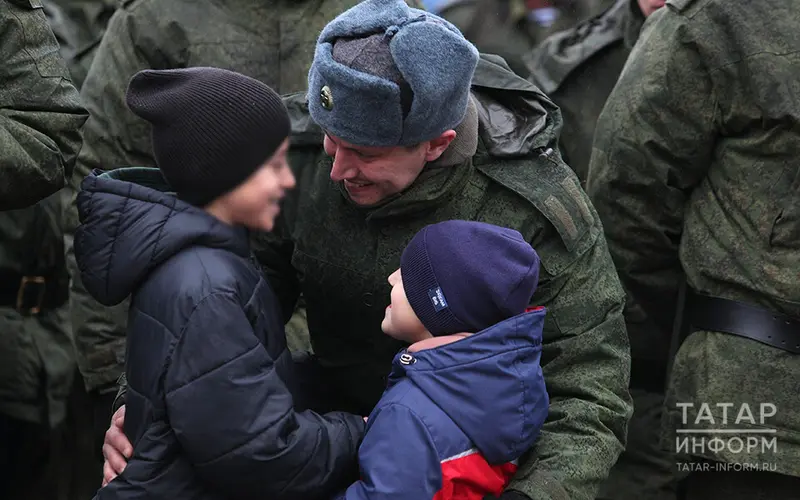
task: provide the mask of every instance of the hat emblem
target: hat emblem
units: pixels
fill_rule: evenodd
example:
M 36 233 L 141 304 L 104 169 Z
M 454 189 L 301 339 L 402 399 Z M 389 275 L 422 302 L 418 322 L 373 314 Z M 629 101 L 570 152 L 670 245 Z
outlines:
M 325 85 L 320 89 L 320 102 L 323 108 L 330 111 L 333 107 L 333 98 L 331 90 L 329 86 Z

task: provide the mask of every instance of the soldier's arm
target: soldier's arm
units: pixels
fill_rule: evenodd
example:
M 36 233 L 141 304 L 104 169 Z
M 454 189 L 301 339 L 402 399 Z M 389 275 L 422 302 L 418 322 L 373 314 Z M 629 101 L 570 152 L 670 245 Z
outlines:
M 78 93 L 70 82 L 67 68 L 59 53 L 59 47 L 41 7 L 41 2 L 34 0 L 0 0 L 0 96 L 0 210 L 12 210 L 29 206 L 61 189 L 70 175 L 82 142 L 80 130 L 88 115 L 80 104 Z
M 649 27 L 645 29 L 599 119 L 590 166 L 587 190 L 602 220 L 611 254 L 629 298 L 626 316 L 634 362 L 633 377 L 636 381 L 637 363 L 648 364 L 650 370 L 666 368 L 677 295 L 683 275 L 679 260 L 678 248 L 683 228 L 684 207 L 692 190 L 705 177 L 715 144 L 713 137 L 717 101 L 706 65 L 692 40 L 695 36 L 681 15 L 670 6 L 653 15 Z
M 523 493 L 532 500 L 593 500 L 602 482 L 624 448 L 627 426 L 632 410 L 628 389 L 630 353 L 622 315 L 624 296 L 597 219 L 586 198 L 586 206 L 595 220 L 580 246 L 581 250 L 567 250 L 554 228 L 548 225 L 534 244 L 542 259 L 540 286 L 534 298 L 534 305 L 544 305 L 548 308 L 543 341 L 542 367 L 550 400 L 549 414 L 534 449 L 522 459 L 519 469 L 508 489 Z
M 123 166 L 154 166 L 149 125 L 130 111 L 124 100 L 130 78 L 138 71 L 148 68 L 183 67 L 186 41 L 179 27 L 160 18 L 152 1 L 127 2 L 115 12 L 108 24 L 106 35 L 98 48 L 93 64 L 81 90 L 81 97 L 91 115 L 84 128 L 85 146 L 79 156 L 71 182 L 75 191 L 67 210 L 65 227 L 70 236 L 79 223 L 74 196 L 82 179 L 93 169 L 107 170 Z M 95 390 L 113 390 L 114 384 L 123 369 L 128 301 L 112 307 L 102 307 L 86 292 L 81 282 L 69 237 L 67 241 L 67 263 L 72 276 L 71 295 L 71 310 L 74 335 L 79 366 L 89 388 Z

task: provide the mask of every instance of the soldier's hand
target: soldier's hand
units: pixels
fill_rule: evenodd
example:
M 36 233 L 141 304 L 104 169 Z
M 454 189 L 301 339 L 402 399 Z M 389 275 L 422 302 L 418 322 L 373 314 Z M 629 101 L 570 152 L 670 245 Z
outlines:
M 123 428 L 125 412 L 124 404 L 112 417 L 111 425 L 106 432 L 102 451 L 105 459 L 103 470 L 104 477 L 102 486 L 105 486 L 123 471 L 133 451 L 132 445 L 124 433 Z

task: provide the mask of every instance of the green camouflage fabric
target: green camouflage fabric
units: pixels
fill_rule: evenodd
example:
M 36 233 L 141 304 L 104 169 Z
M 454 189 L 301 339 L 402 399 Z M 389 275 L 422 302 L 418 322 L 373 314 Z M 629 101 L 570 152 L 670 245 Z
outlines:
M 94 168 L 109 169 L 121 166 L 155 166 L 148 124 L 130 112 L 125 103 L 125 93 L 130 78 L 141 69 L 211 66 L 233 70 L 261 80 L 283 94 L 305 89 L 317 38 L 323 27 L 338 14 L 357 4 L 359 0 L 283 0 L 277 1 L 227 0 L 223 2 L 211 0 L 126 0 L 113 15 L 107 27 L 107 34 L 98 47 L 94 62 L 81 91 L 81 97 L 92 115 L 84 128 L 86 146 L 81 152 L 72 181 L 75 192 L 83 178 Z M 72 277 L 72 318 L 79 366 L 88 390 L 113 391 L 117 379 L 123 372 L 128 302 L 110 308 L 102 306 L 89 296 L 80 282 L 72 246 L 67 245 L 68 263 Z M 71 232 L 78 224 L 74 195 L 67 212 L 67 229 Z
M 565 162 L 573 169 L 585 185 L 597 119 L 623 68 L 629 54 L 638 37 L 644 18 L 636 0 L 618 0 L 610 9 L 572 28 L 551 35 L 524 57 L 529 73 L 528 78 L 550 97 L 561 110 L 564 123 L 559 144 Z
M 800 77 L 800 12 L 795 5 L 778 0 L 735 2 L 719 0 L 669 0 L 667 6 L 651 16 L 598 122 L 587 188 L 603 221 L 613 259 L 629 295 L 627 315 L 633 362 L 667 363 L 677 293 L 683 281 L 698 292 L 751 304 L 800 318 L 800 103 L 797 82 Z M 676 448 L 679 441 L 675 428 L 776 430 L 777 450 L 762 445 L 741 450 L 725 441 L 709 444 L 710 436 L 701 435 L 691 451 L 694 455 L 729 463 L 771 463 L 779 473 L 800 477 L 800 403 L 794 390 L 800 371 L 795 355 L 733 335 L 707 331 L 693 333 L 677 351 L 667 393 L 664 443 Z M 761 420 L 761 404 L 774 405 L 777 414 Z M 746 406 L 755 418 L 737 418 Z
M 535 87 L 514 73 L 498 57 L 482 55 L 473 82 L 473 96 L 482 123 L 479 150 L 473 158 L 425 170 L 405 192 L 369 209 L 350 204 L 338 185 L 330 183 L 331 159 L 322 150 L 322 133 L 310 120 L 303 94 L 286 99 L 293 121 L 291 160 L 298 186 L 288 194 L 276 232 L 256 234 L 254 250 L 289 316 L 300 292 L 305 297 L 312 345 L 346 409 L 366 415 L 383 393 L 392 358 L 403 344 L 381 333 L 380 324 L 390 300 L 389 274 L 399 267 L 400 255 L 415 233 L 427 224 L 450 219 L 479 220 L 520 230 L 542 258 L 540 282 L 532 303 L 547 307 L 542 364 L 551 400 L 550 413 L 536 447 L 524 457 L 511 487 L 533 499 L 591 500 L 623 448 L 631 406 L 628 390 L 629 372 L 629 348 L 622 315 L 624 296 L 603 236 L 599 219 L 573 172 L 562 162 L 556 146 L 561 122 L 557 108 Z M 502 102 L 515 102 L 515 110 L 505 109 Z
M 68 304 L 58 308 L 45 310 L 36 315 L 22 314 L 13 305 L 0 305 L 0 401 L 0 412 L 13 418 L 56 428 L 66 417 L 66 401 L 72 386 L 75 364 L 69 320 Z M 68 287 L 68 277 L 64 262 L 62 218 L 64 199 L 59 192 L 28 208 L 0 212 L 0 269 L 4 272 L 47 277 L 49 285 Z
M 582 21 L 601 13 L 613 4 L 614 0 L 558 0 L 554 2 L 558 7 L 558 17 L 548 27 L 528 18 L 529 9 L 526 4 L 526 0 L 452 0 L 439 14 L 459 28 L 464 34 L 481 52 L 500 55 L 518 75 L 527 77 L 528 71 L 524 61 L 525 54 L 551 34 L 567 29 Z
M 86 111 L 81 107 L 78 93 L 70 82 L 67 68 L 59 53 L 57 43 L 38 0 L 0 0 L 0 95 L 0 171 L 2 178 L 0 185 L 0 211 L 18 209 L 30 206 L 61 189 L 70 175 L 82 142 L 79 130 L 87 118 Z
M 575 171 L 582 183 L 586 181 L 596 124 L 606 100 L 614 87 L 645 20 L 637 0 L 619 0 L 605 12 L 570 29 L 551 35 L 526 56 L 526 63 L 530 70 L 529 79 L 550 97 L 561 110 L 564 123 L 559 144 L 565 162 Z M 663 400 L 663 372 L 649 372 L 643 375 L 634 371 L 630 377 L 635 411 L 628 427 L 628 439 L 626 448 L 601 489 L 597 500 L 630 500 L 674 500 L 676 483 L 674 457 L 660 447 L 660 428 Z
M 79 90 L 82 87 L 95 53 L 105 31 L 107 23 L 119 4 L 119 0 L 45 0 L 44 8 L 52 28 L 61 47 L 61 53 L 68 66 L 73 82 Z

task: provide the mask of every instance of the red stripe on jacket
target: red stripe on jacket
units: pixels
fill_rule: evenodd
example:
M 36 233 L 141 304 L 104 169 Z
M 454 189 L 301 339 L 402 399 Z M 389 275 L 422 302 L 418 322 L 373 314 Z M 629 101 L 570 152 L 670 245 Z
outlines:
M 517 469 L 517 464 L 512 462 L 500 465 L 490 465 L 477 450 L 473 449 L 441 461 L 442 477 L 442 488 L 438 491 L 433 500 L 483 500 L 484 496 L 491 494 L 497 496 L 505 489 Z

